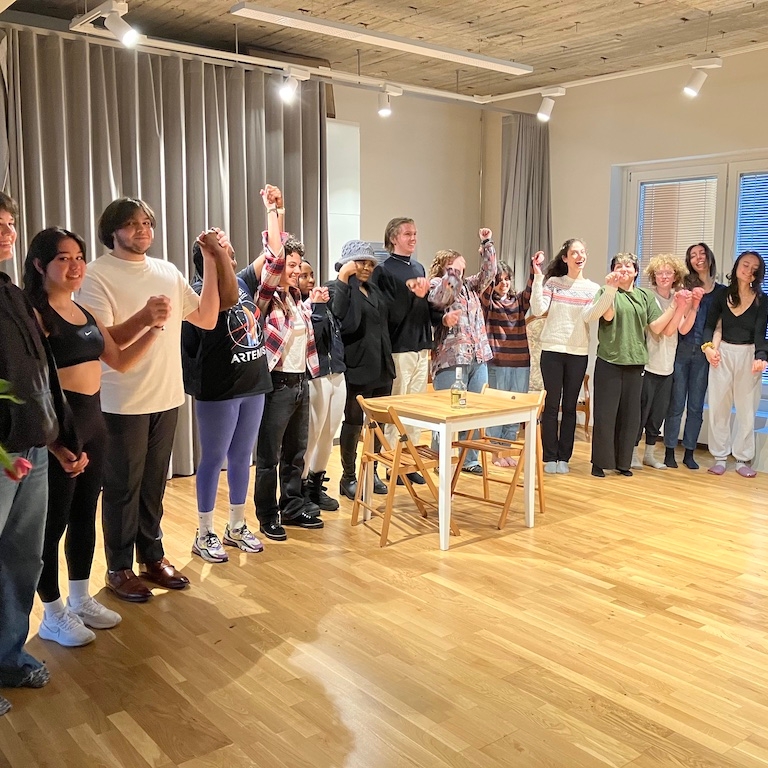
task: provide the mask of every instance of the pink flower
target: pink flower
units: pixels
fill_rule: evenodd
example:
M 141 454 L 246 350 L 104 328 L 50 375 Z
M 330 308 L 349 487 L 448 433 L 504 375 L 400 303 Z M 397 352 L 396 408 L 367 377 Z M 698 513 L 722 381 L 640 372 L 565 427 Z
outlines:
M 8 477 L 15 482 L 19 482 L 29 473 L 33 466 L 28 460 L 22 457 L 17 457 L 13 463 L 12 469 L 6 468 L 3 470 Z

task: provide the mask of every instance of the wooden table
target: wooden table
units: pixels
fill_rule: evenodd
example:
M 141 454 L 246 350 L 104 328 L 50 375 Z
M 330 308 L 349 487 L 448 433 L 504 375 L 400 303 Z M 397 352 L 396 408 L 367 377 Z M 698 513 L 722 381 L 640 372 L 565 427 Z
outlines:
M 442 390 L 376 398 L 377 406 L 394 407 L 404 424 L 434 431 L 439 436 L 439 527 L 440 549 L 445 550 L 449 549 L 450 517 L 451 513 L 452 443 L 456 432 L 498 426 L 514 422 L 536 424 L 538 405 L 538 393 L 482 394 L 467 392 L 467 408 L 454 410 L 450 406 L 450 390 Z M 525 429 L 524 494 L 525 527 L 534 527 L 534 501 L 536 436 L 535 429 Z M 371 489 L 366 489 L 367 496 Z

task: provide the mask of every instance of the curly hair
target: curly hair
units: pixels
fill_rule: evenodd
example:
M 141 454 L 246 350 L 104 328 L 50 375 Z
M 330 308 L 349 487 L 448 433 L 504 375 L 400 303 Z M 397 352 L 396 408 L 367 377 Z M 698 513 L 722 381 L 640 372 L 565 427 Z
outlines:
M 662 253 L 651 258 L 643 273 L 649 278 L 652 287 L 656 285 L 655 273 L 664 267 L 671 267 L 675 274 L 672 288 L 676 290 L 683 286 L 689 271 L 682 259 L 671 253 Z
M 580 242 L 586 248 L 586 243 L 581 238 L 570 238 L 565 241 L 558 252 L 546 267 L 545 274 L 545 281 L 552 277 L 559 276 L 565 276 L 568 272 L 568 266 L 565 260 L 570 250 L 575 242 Z
M 460 252 L 450 249 L 438 250 L 434 257 L 429 270 L 429 278 L 440 277 L 444 275 L 446 267 L 457 258 L 461 256 Z

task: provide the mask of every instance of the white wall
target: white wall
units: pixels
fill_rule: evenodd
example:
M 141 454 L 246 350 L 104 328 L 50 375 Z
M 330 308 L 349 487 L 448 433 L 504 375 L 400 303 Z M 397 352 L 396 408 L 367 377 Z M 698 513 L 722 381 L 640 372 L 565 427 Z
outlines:
M 382 241 L 386 224 L 392 217 L 407 216 L 415 220 L 418 231 L 417 257 L 428 269 L 435 251 L 442 248 L 455 248 L 476 262 L 480 211 L 481 110 L 470 106 L 426 100 L 405 95 L 392 99 L 392 115 L 384 119 L 377 115 L 377 93 L 354 88 L 334 86 L 337 119 L 360 124 L 361 223 L 360 236 L 363 240 Z
M 570 89 L 565 96 L 557 100 L 550 124 L 553 222 L 554 243 L 559 243 L 569 237 L 582 237 L 587 241 L 591 257 L 586 275 L 596 280 L 604 276 L 608 254 L 609 215 L 612 169 L 615 165 L 761 149 L 768 146 L 768 101 L 763 97 L 768 88 L 768 50 L 725 58 L 722 70 L 712 70 L 697 99 L 689 99 L 681 93 L 691 71 L 686 67 Z

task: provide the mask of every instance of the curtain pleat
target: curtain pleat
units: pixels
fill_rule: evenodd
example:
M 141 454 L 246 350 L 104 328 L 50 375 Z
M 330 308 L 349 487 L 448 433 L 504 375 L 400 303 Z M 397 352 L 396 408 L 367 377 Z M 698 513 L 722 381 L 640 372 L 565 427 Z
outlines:
M 91 260 L 105 252 L 97 237 L 97 221 L 106 204 L 123 195 L 143 198 L 155 211 L 158 221 L 152 255 L 172 262 L 188 277 L 192 277 L 191 245 L 201 230 L 216 225 L 228 231 L 241 267 L 259 255 L 265 214 L 258 191 L 268 182 L 280 185 L 286 195 L 286 227 L 305 242 L 310 260 L 317 266 L 327 254 L 325 170 L 324 165 L 324 91 L 317 82 L 302 82 L 299 99 L 284 105 L 277 91 L 283 77 L 244 67 L 219 65 L 199 58 L 131 51 L 95 40 L 69 37 L 39 30 L 0 26 L 0 60 L 4 90 L 0 113 L 7 130 L 0 135 L 0 170 L 6 191 L 18 200 L 21 211 L 16 260 L 4 267 L 18 283 L 27 246 L 34 234 L 48 226 L 61 225 L 84 236 Z M 190 474 L 194 469 L 194 425 L 189 401 L 180 414 L 172 465 L 174 474 Z
M 535 115 L 518 113 L 504 118 L 502 122 L 502 217 L 500 247 L 499 251 L 501 260 L 507 262 L 514 269 L 514 284 L 516 292 L 523 290 L 527 282 L 530 270 L 530 258 L 538 250 L 543 250 L 549 258 L 552 254 L 549 140 L 548 126 L 538 121 Z

